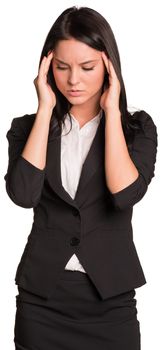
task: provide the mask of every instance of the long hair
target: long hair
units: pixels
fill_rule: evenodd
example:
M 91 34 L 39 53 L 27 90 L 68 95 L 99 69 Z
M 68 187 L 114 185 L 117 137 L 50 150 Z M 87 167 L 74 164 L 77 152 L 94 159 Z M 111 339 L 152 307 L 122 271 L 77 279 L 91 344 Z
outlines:
M 121 89 L 119 101 L 119 107 L 121 114 L 121 118 L 123 131 L 126 138 L 126 141 L 131 142 L 133 129 L 139 129 L 138 117 L 136 121 L 136 112 L 132 115 L 127 108 L 127 102 L 126 93 L 121 71 L 121 65 L 119 53 L 116 41 L 114 35 L 110 26 L 106 19 L 99 13 L 93 9 L 86 7 L 81 7 L 73 6 L 63 11 L 53 24 L 45 40 L 40 58 L 39 67 L 44 56 L 47 56 L 48 52 L 55 49 L 57 43 L 61 40 L 66 40 L 73 38 L 82 42 L 97 50 L 102 51 L 110 58 L 120 83 Z M 52 112 L 50 123 L 49 134 L 53 131 L 55 127 L 60 129 L 64 119 L 65 114 L 69 114 L 70 109 L 72 105 L 58 89 L 56 85 L 52 69 L 51 63 L 49 69 L 47 76 L 47 81 L 56 95 L 56 104 Z M 108 83 L 108 75 L 106 74 L 103 84 Z

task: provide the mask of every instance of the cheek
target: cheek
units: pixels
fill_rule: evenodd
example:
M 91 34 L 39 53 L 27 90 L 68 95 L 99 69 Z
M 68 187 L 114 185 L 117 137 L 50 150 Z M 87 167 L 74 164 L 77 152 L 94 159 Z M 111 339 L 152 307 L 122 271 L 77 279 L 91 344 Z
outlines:
M 95 74 L 92 74 L 94 75 L 90 77 L 90 82 L 92 86 L 93 90 L 100 89 L 103 83 L 104 79 L 104 72 L 99 70 L 100 71 L 95 72 Z
M 58 86 L 62 86 L 63 83 L 64 85 L 65 79 L 65 75 L 61 74 L 59 74 L 61 73 L 56 71 L 58 70 L 53 70 L 53 73 L 56 85 Z

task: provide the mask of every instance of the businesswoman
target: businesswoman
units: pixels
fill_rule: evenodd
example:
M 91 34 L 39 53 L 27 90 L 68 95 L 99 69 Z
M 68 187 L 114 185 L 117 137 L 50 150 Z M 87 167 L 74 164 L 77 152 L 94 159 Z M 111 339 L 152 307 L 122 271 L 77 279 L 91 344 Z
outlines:
M 15 204 L 25 208 L 34 208 L 34 218 L 30 234 L 16 272 L 15 282 L 18 286 L 18 294 L 16 298 L 16 312 L 14 342 L 17 350 L 27 349 L 50 350 L 56 349 L 75 350 L 83 349 L 104 350 L 139 350 L 141 342 L 140 325 L 137 315 L 137 308 L 134 289 L 146 284 L 146 280 L 134 245 L 131 221 L 133 206 L 143 198 L 154 174 L 157 148 L 157 131 L 151 115 L 140 109 L 131 115 L 127 108 L 127 103 L 118 49 L 113 33 L 106 19 L 95 10 L 85 7 L 78 8 L 74 6 L 65 10 L 57 19 L 50 30 L 44 44 L 39 64 L 38 75 L 34 80 L 38 98 L 38 108 L 36 113 L 14 118 L 7 133 L 9 144 L 9 161 L 7 173 L 5 177 L 7 194 Z

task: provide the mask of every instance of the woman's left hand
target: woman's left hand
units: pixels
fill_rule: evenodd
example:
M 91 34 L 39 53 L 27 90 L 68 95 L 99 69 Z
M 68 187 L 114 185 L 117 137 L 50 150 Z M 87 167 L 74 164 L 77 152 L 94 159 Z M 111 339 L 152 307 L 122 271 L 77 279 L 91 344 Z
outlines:
M 107 71 L 109 83 L 109 86 L 104 88 L 104 91 L 100 99 L 100 107 L 106 112 L 113 109 L 119 109 L 119 101 L 120 93 L 121 89 L 119 80 L 118 79 L 112 63 L 111 62 L 103 51 L 101 54 Z

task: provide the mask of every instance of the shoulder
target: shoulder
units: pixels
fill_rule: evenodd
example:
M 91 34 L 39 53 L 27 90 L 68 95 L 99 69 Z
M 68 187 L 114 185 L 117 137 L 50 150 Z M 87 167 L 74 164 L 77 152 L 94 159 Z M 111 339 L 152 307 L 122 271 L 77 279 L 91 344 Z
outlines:
M 32 113 L 34 114 L 27 114 L 17 117 L 13 118 L 11 122 L 11 126 L 10 130 L 11 130 L 16 133 L 22 133 L 27 136 L 31 129 L 35 119 L 36 113 Z
M 139 110 L 134 113 L 132 117 L 137 120 L 140 125 L 140 130 L 139 130 L 134 134 L 138 135 L 142 135 L 145 137 L 150 138 L 157 143 L 157 127 L 153 119 L 150 114 L 143 110 Z
M 156 127 L 155 123 L 153 119 L 150 115 L 150 114 L 143 110 L 139 110 L 135 112 L 134 113 L 132 117 L 140 122 L 142 127 L 145 127 L 149 125 L 149 126 Z

